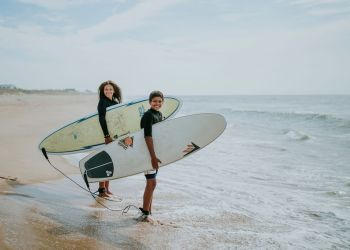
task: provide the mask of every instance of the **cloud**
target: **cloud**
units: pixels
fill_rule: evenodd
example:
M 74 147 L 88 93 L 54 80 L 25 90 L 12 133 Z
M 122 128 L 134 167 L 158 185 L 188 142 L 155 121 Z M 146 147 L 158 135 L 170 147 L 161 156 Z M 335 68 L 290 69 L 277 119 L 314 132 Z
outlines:
M 293 5 L 298 5 L 313 6 L 329 4 L 336 4 L 344 2 L 343 0 L 287 0 Z
M 78 32 L 78 36 L 88 38 L 93 38 L 97 36 L 125 31 L 134 29 L 142 26 L 147 25 L 148 20 L 156 16 L 164 10 L 184 1 L 185 0 L 149 0 L 147 1 L 141 1 L 137 4 L 131 8 L 122 13 L 118 13 L 113 15 L 109 17 L 103 21 L 93 26 L 83 29 Z
M 312 16 L 323 16 L 328 15 L 328 16 L 332 15 L 334 16 L 344 14 L 350 12 L 350 2 L 346 0 L 279 0 L 278 3 L 285 2 L 291 4 L 289 5 L 300 6 L 304 8 L 305 8 L 307 14 L 311 15 Z
M 61 26 L 61 32 L 58 34 L 46 33 L 47 27 L 42 24 L 20 24 L 12 28 L 7 27 L 0 22 L 0 47 L 5 48 L 7 47 L 12 48 L 17 46 L 26 48 L 29 47 L 22 42 L 28 40 L 32 42 L 44 40 L 56 41 L 55 40 L 67 43 L 80 45 L 94 43 L 97 37 L 128 31 L 147 25 L 149 20 L 156 18 L 159 13 L 175 5 L 184 1 L 185 0 L 148 0 L 146 1 L 140 1 L 133 6 L 120 13 L 113 14 L 100 22 L 86 28 L 82 28 L 77 30 L 72 28 L 72 26 Z M 40 0 L 19 0 L 44 5 L 49 3 L 51 7 L 55 7 L 58 2 L 62 7 L 71 4 L 79 4 L 86 1 L 78 0 L 57 0 L 52 1 Z M 60 16 L 54 16 L 50 20 L 52 23 L 64 19 Z M 50 15 L 44 13 L 40 16 L 46 19 Z M 120 2 L 125 0 L 115 0 L 113 1 Z M 92 2 L 97 0 L 88 0 Z M 36 42 L 31 44 L 37 44 Z
M 236 12 L 231 11 L 231 12 L 222 13 L 220 16 L 220 19 L 224 21 L 233 22 L 240 21 L 238 20 L 250 19 L 255 17 L 258 16 L 258 12 L 257 11 L 253 11 L 247 12 L 248 11 L 243 12 L 235 11 Z
M 61 10 L 72 6 L 79 5 L 94 3 L 98 2 L 98 0 L 17 0 L 17 1 L 25 4 L 29 4 L 33 5 L 52 10 Z
M 5 55 L 1 64 L 2 71 L 7 73 L 2 76 L 18 80 L 14 82 L 24 82 L 39 88 L 46 80 L 48 75 L 54 79 L 47 84 L 70 84 L 81 81 L 90 83 L 90 89 L 94 89 L 91 85 L 115 72 L 121 80 L 126 73 L 130 82 L 139 82 L 139 78 L 135 76 L 134 68 L 138 67 L 139 75 L 148 75 L 152 70 L 143 70 L 141 58 L 162 58 L 162 52 L 157 51 L 156 45 L 141 43 L 125 39 L 110 41 L 96 42 L 95 38 L 102 35 L 131 30 L 147 24 L 148 20 L 154 18 L 162 11 L 182 1 L 176 0 L 153 0 L 151 1 L 141 1 L 124 12 L 112 15 L 105 20 L 88 28 L 79 31 L 75 33 L 55 34 L 45 32 L 45 27 L 31 24 L 21 24 L 14 27 L 8 27 L 0 24 L 0 54 Z M 91 73 L 86 80 L 82 71 Z M 158 59 L 154 59 L 153 65 L 162 63 Z M 14 73 L 19 70 L 22 74 Z
M 320 9 L 316 9 L 308 11 L 309 14 L 314 15 L 322 16 L 329 15 L 334 15 L 350 13 L 350 7 L 346 7 L 348 8 L 336 8 Z
M 336 19 L 310 26 L 299 26 L 293 29 L 255 25 L 246 31 L 243 26 L 224 25 L 213 18 L 209 22 L 217 29 L 201 29 L 198 25 L 187 22 L 180 22 L 173 26 L 179 28 L 180 32 L 172 30 L 165 35 L 152 30 L 154 22 L 165 22 L 165 27 L 169 24 L 163 18 L 166 10 L 179 11 L 178 4 L 184 2 L 179 0 L 169 1 L 154 0 L 138 2 L 122 12 L 117 13 L 90 27 L 75 33 L 70 32 L 57 34 L 45 32 L 45 28 L 29 24 L 13 27 L 0 24 L 0 73 L 2 80 L 26 88 L 71 88 L 96 90 L 98 84 L 103 80 L 112 79 L 121 83 L 125 94 L 143 94 L 155 89 L 160 89 L 169 94 L 269 94 L 294 93 L 298 94 L 327 93 L 350 93 L 350 88 L 345 86 L 350 78 L 349 72 L 346 68 L 350 63 L 347 55 L 350 48 L 347 37 L 350 33 L 350 24 L 345 20 Z M 139 39 L 148 30 L 157 38 Z M 120 33 L 118 39 L 100 39 L 114 33 Z M 192 32 L 183 33 L 184 25 Z M 132 32 L 134 36 L 127 36 Z M 260 19 L 253 22 L 264 21 Z
M 344 39 L 350 30 L 350 24 L 346 22 L 336 22 L 316 29 L 308 27 L 294 32 L 285 30 L 248 32 L 238 37 L 229 33 L 218 33 L 214 36 L 211 32 L 183 37 L 170 37 L 161 40 L 148 42 L 125 39 L 101 43 L 72 41 L 69 37 L 63 38 L 46 35 L 39 29 L 23 27 L 14 39 L 27 53 L 28 59 L 3 58 L 2 69 L 2 76 L 12 75 L 16 82 L 7 80 L 15 84 L 23 82 L 33 87 L 72 88 L 95 90 L 100 82 L 107 79 L 114 79 L 123 86 L 124 94 L 143 94 L 155 89 L 160 89 L 169 94 L 262 94 L 289 94 L 335 93 L 349 93 L 350 89 L 342 85 L 350 76 L 346 68 L 350 61 L 345 52 L 349 49 Z M 212 39 L 205 39 L 208 35 Z

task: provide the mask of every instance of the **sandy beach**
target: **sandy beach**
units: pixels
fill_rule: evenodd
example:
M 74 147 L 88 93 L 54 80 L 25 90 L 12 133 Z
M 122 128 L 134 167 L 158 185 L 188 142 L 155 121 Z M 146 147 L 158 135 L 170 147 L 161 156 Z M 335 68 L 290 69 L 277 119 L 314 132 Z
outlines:
M 23 94 L 19 95 L 0 95 L 0 113 L 1 121 L 0 140 L 2 143 L 0 154 L 1 163 L 0 164 L 0 193 L 3 198 L 7 196 L 18 197 L 24 197 L 15 191 L 17 187 L 62 178 L 62 175 L 56 171 L 51 167 L 38 149 L 37 145 L 44 136 L 59 126 L 84 114 L 92 113 L 95 109 L 97 97 L 94 95 L 56 95 Z M 38 249 L 41 245 L 45 249 L 53 239 L 44 232 L 54 223 L 35 216 L 36 210 L 28 210 L 26 206 L 22 207 L 12 203 L 12 200 L 6 203 L 2 202 L 1 207 L 1 215 L 2 221 L 0 231 L 0 248 L 3 249 L 16 249 L 26 248 L 28 245 Z M 70 164 L 63 157 L 55 156 L 50 156 L 50 158 L 61 170 L 67 174 L 73 174 L 80 173 L 78 169 Z M 70 242 L 66 240 L 55 244 L 61 248 L 72 246 Z M 12 244 L 15 238 L 17 243 Z M 11 221 L 6 220 L 11 217 Z M 21 227 L 22 231 L 17 231 Z M 33 243 L 38 241 L 37 245 Z

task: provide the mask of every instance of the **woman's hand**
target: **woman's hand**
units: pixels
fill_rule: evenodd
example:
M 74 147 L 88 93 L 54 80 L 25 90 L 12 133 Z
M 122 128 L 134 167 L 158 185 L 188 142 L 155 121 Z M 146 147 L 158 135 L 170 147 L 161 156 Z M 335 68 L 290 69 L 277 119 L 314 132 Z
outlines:
M 105 137 L 105 144 L 108 144 L 112 142 L 113 141 L 111 137 L 110 136 L 106 136 L 108 137 Z

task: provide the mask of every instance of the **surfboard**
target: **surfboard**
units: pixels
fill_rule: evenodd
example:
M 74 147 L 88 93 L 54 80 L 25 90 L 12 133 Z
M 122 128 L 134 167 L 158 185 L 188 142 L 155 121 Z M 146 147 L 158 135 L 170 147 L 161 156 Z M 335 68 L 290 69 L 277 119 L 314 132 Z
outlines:
M 104 145 L 104 135 L 98 119 L 98 112 L 94 113 L 71 122 L 48 134 L 39 144 L 39 149 L 45 148 L 47 154 L 67 154 L 84 152 L 96 149 Z M 109 132 L 113 139 L 116 139 L 120 137 L 140 130 L 140 121 L 143 113 L 150 108 L 148 97 L 147 99 L 140 99 L 123 104 L 118 104 L 107 108 L 106 119 Z M 165 120 L 173 116 L 177 113 L 183 103 L 180 99 L 170 96 L 165 96 L 161 111 Z
M 222 134 L 226 127 L 226 120 L 222 115 L 213 113 L 204 113 L 202 114 L 195 114 L 167 120 L 153 125 L 152 130 L 152 134 L 155 151 L 157 156 L 162 162 L 159 166 L 162 167 L 188 156 L 201 149 L 212 142 Z M 82 176 L 88 182 L 95 182 L 121 178 L 137 174 L 152 169 L 149 151 L 145 142 L 143 129 L 139 131 L 113 142 L 94 152 L 80 160 L 79 165 Z

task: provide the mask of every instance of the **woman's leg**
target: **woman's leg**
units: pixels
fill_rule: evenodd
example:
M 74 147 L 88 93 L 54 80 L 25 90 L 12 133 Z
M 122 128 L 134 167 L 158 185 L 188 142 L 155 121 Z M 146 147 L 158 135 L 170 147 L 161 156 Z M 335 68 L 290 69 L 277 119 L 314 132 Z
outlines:
M 109 181 L 105 181 L 105 186 L 107 195 L 112 195 L 114 194 L 110 191 L 109 186 Z
M 109 197 L 106 192 L 105 183 L 106 182 L 99 182 L 99 190 L 98 188 L 99 195 L 97 196 L 102 197 Z

